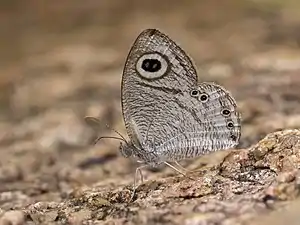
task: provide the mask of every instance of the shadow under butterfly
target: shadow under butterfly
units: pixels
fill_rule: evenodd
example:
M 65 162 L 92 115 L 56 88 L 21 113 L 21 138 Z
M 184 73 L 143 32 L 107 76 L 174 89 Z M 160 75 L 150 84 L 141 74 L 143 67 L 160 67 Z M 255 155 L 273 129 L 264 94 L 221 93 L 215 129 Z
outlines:
M 122 141 L 120 145 L 120 152 L 125 157 L 134 157 L 142 165 L 136 169 L 133 191 L 131 201 L 134 197 L 137 186 L 137 177 L 140 173 L 142 183 L 143 179 L 141 168 L 148 166 L 156 167 L 162 164 L 167 165 L 184 176 L 186 171 L 177 161 L 197 157 L 211 152 L 235 147 L 239 142 L 241 134 L 241 119 L 236 102 L 229 92 L 224 88 L 214 83 L 198 83 L 196 70 L 191 60 L 184 51 L 167 36 L 156 29 L 146 29 L 138 36 L 131 49 L 127 58 L 123 73 L 121 85 L 121 98 L 123 116 L 129 140 L 127 141 L 119 132 L 115 131 L 120 137 L 99 137 L 96 142 L 104 138 L 112 138 Z M 96 118 L 86 116 L 86 120 L 99 123 Z M 176 166 L 172 165 L 172 161 Z

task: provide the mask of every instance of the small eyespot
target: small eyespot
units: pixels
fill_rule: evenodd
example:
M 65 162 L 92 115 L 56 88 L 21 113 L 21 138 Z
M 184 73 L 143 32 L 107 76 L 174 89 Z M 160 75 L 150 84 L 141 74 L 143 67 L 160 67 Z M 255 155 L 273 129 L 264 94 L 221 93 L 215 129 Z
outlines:
M 227 124 L 227 128 L 230 129 L 232 129 L 234 127 L 234 123 L 231 121 L 230 120 Z
M 230 138 L 234 141 L 236 141 L 237 140 L 237 136 L 233 135 L 231 135 Z
M 157 52 L 153 52 L 151 53 L 147 53 L 143 55 L 138 59 L 136 64 L 135 67 L 138 74 L 143 78 L 150 80 L 161 78 L 162 76 L 166 75 L 169 70 L 170 64 L 167 57 Z
M 192 90 L 190 93 L 192 97 L 197 97 L 199 95 L 199 91 L 197 90 Z
M 228 117 L 226 116 L 230 116 L 231 113 L 229 109 L 223 109 L 221 112 L 223 116 Z
M 201 93 L 200 98 L 199 98 L 202 103 L 204 103 L 208 101 L 208 95 L 205 93 Z

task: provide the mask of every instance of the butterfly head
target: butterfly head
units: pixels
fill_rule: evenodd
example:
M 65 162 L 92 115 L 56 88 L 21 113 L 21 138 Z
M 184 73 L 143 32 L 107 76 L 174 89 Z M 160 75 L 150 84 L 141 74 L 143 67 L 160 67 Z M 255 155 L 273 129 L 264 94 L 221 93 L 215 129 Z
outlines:
M 120 142 L 119 150 L 123 157 L 127 158 L 132 156 L 133 154 L 133 148 L 135 148 L 132 144 L 128 143 L 125 143 L 125 144 L 122 142 Z

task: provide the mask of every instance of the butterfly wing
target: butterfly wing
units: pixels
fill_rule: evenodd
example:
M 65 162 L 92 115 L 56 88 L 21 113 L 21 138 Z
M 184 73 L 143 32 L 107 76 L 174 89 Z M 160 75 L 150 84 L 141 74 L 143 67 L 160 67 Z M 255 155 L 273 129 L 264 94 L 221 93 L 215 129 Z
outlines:
M 153 29 L 147 29 L 140 34 L 134 43 L 127 58 L 123 73 L 121 89 L 122 95 L 122 108 L 124 120 L 128 135 L 135 142 L 135 146 L 139 147 L 140 143 L 136 143 L 136 140 L 146 140 L 146 135 L 151 139 L 151 130 L 148 125 L 153 122 L 153 126 L 160 121 L 164 118 L 156 113 L 165 111 L 165 105 L 174 94 L 182 92 L 182 90 L 188 90 L 197 83 L 197 77 L 196 72 L 189 58 L 180 47 L 179 47 L 169 38 L 157 30 Z
M 185 118 L 179 121 L 178 129 L 174 130 L 170 138 L 156 147 L 156 153 L 159 157 L 161 161 L 174 161 L 186 158 L 192 158 L 214 151 L 235 147 L 239 142 L 241 134 L 241 118 L 240 114 L 237 110 L 237 105 L 235 100 L 227 90 L 217 84 L 211 83 L 201 83 L 198 87 L 189 93 L 185 93 L 186 96 L 178 96 L 177 102 L 181 102 L 181 111 L 178 111 L 178 118 Z
M 135 147 L 139 150 L 138 154 L 144 161 L 157 162 L 193 157 L 210 151 L 232 147 L 238 142 L 240 134 L 240 124 L 235 102 L 229 93 L 219 85 L 203 83 L 197 86 L 197 74 L 190 59 L 181 48 L 176 45 L 170 38 L 156 30 L 151 29 L 143 31 L 136 40 L 131 49 L 125 65 L 122 80 L 122 107 L 124 120 L 127 131 Z M 229 115 L 223 116 L 222 108 L 230 110 Z M 234 129 L 228 129 L 229 119 L 233 124 Z M 199 98 L 205 94 L 208 99 L 204 101 Z

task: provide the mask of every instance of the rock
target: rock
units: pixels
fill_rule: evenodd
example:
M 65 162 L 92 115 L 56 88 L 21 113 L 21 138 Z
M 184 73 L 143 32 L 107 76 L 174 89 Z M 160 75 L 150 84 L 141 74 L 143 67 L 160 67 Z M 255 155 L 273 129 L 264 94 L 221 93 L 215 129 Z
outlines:
M 68 221 L 71 224 L 82 224 L 82 222 L 87 220 L 91 219 L 91 211 L 86 209 L 85 211 L 84 209 L 73 213 L 69 216 Z
M 12 210 L 4 213 L 0 219 L 0 225 L 25 225 L 25 215 L 22 211 Z
M 128 218 L 135 224 L 148 224 L 153 222 L 162 223 L 167 220 L 174 224 L 224 224 L 228 225 L 235 224 L 247 224 L 257 217 L 266 214 L 271 210 L 278 210 L 289 202 L 298 199 L 300 188 L 300 176 L 297 169 L 300 165 L 300 148 L 298 147 L 300 135 L 300 130 L 285 130 L 269 134 L 255 145 L 247 149 L 229 151 L 219 163 L 213 162 L 213 166 L 207 165 L 195 171 L 191 171 L 187 177 L 176 176 L 154 181 L 157 185 L 152 185 L 153 182 L 146 182 L 137 189 L 137 195 L 133 203 L 129 203 L 130 195 L 126 187 L 108 191 L 104 186 L 86 187 L 80 191 L 76 191 L 64 205 L 64 207 L 60 207 L 70 221 L 78 221 L 83 222 L 91 219 L 95 221 L 99 219 L 109 222 L 111 217 Z M 120 224 L 125 224 L 122 219 Z
M 34 212 L 30 213 L 30 216 L 33 222 L 36 224 L 46 223 L 47 224 L 55 221 L 58 216 L 58 212 L 55 210 L 53 211 L 36 212 Z

